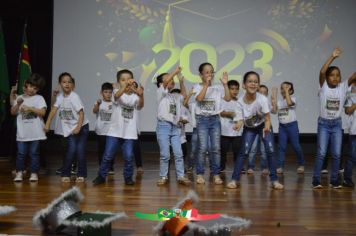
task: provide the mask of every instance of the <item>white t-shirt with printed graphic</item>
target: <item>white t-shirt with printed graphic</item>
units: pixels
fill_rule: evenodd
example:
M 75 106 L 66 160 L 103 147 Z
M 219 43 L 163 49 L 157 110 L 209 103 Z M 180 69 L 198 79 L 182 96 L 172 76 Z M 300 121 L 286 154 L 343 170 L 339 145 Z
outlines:
M 56 103 L 55 101 L 54 107 L 58 107 L 59 117 L 63 133 L 63 136 L 66 137 L 70 136 L 73 132 L 73 131 L 77 126 L 79 118 L 79 110 L 83 110 L 84 114 L 84 118 L 82 126 L 83 126 L 89 123 L 88 119 L 87 119 L 84 111 L 84 107 L 80 98 L 75 92 L 71 92 L 68 96 L 63 96 L 63 98 L 57 98 Z
M 124 93 L 118 98 L 113 103 L 113 111 L 111 120 L 111 124 L 107 136 L 116 137 L 126 139 L 137 139 L 138 130 L 137 125 L 137 120 L 138 112 L 134 111 L 138 109 L 139 98 L 138 95 L 133 93 L 129 94 Z
M 279 123 L 284 124 L 290 123 L 296 121 L 296 107 L 297 103 L 296 102 L 296 98 L 293 96 L 291 96 L 291 101 L 295 104 L 292 106 L 288 106 L 286 99 L 280 99 L 277 101 L 277 105 L 278 117 Z
M 220 116 L 221 128 L 221 135 L 223 136 L 227 136 L 232 137 L 241 136 L 242 134 L 243 129 L 242 128 L 238 131 L 234 130 L 233 128 L 237 119 L 237 118 L 241 112 L 242 111 L 238 110 L 239 105 L 238 104 L 238 100 L 232 100 L 228 102 L 224 100 L 222 100 L 221 105 L 221 110 L 223 111 L 230 112 L 234 112 L 235 114 L 234 118 L 229 118 Z
M 221 110 L 221 101 L 222 101 L 225 94 L 223 85 L 212 85 L 208 87 L 208 88 L 204 98 L 202 102 L 196 102 L 195 113 L 195 114 L 200 115 L 208 116 L 220 114 Z M 195 94 L 195 100 L 203 88 L 203 85 L 199 84 L 196 84 L 193 89 L 193 91 Z
M 356 87 L 352 86 L 351 89 L 350 93 L 348 93 L 347 99 L 345 105 L 345 107 L 350 107 L 354 104 L 356 103 Z M 350 119 L 349 134 L 352 135 L 356 135 L 356 114 L 355 110 L 351 116 L 350 114 Z
M 348 87 L 348 82 L 346 81 L 342 82 L 335 88 L 330 88 L 325 80 L 322 87 L 319 90 L 320 112 L 320 117 L 324 118 L 325 119 L 335 119 L 341 117 L 342 110 L 344 106 L 346 98 L 346 95 Z
M 47 139 L 44 130 L 44 123 L 42 118 L 31 112 L 22 112 L 21 109 L 24 105 L 28 107 L 33 107 L 37 109 L 47 108 L 46 102 L 42 96 L 37 94 L 32 96 L 23 95 L 19 95 L 17 99 L 22 98 L 23 102 L 19 108 L 17 116 L 17 135 L 16 140 L 21 142 L 41 140 Z M 15 100 L 13 106 L 17 105 L 17 100 Z
M 244 121 L 244 125 L 247 127 L 254 128 L 262 124 L 265 120 L 264 118 L 265 114 L 270 112 L 268 98 L 263 95 L 259 93 L 256 93 L 256 99 L 250 104 L 245 103 L 244 98 L 244 97 L 239 98 L 238 102 L 239 106 L 239 108 L 242 112 L 242 117 Z
M 183 96 L 181 94 L 173 93 L 174 94 L 169 93 L 168 88 L 164 89 L 163 85 L 161 85 L 157 90 L 158 112 L 157 116 L 158 120 L 170 122 L 176 125 L 177 125 L 180 119 L 181 115 L 181 109 L 183 100 Z
M 103 100 L 99 106 L 99 109 L 96 115 L 97 119 L 96 120 L 95 127 L 95 131 L 97 135 L 107 135 L 108 132 L 111 124 L 111 120 L 113 109 L 113 103 L 112 101 L 108 102 Z

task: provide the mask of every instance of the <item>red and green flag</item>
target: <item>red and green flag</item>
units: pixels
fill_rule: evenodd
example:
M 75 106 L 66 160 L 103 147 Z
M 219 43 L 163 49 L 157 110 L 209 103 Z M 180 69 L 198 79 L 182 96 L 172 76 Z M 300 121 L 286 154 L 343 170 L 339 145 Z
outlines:
M 31 73 L 31 68 L 29 54 L 27 38 L 26 33 L 26 25 L 25 27 L 23 39 L 21 50 L 18 77 L 19 75 L 17 83 L 18 84 L 17 91 L 18 95 L 23 94 L 23 88 L 25 80 L 28 78 Z
M 1 20 L 0 23 L 0 126 L 5 119 L 7 112 L 8 114 L 6 102 L 9 96 L 10 92 L 9 79 L 5 49 L 5 44 Z

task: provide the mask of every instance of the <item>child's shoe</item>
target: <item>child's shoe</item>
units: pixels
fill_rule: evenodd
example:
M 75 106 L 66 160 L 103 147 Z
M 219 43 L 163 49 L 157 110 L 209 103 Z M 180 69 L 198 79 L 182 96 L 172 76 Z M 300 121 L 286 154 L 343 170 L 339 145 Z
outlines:
M 305 169 L 304 166 L 299 166 L 297 169 L 297 173 L 299 174 L 303 174 Z
M 16 171 L 16 175 L 14 179 L 14 182 L 22 182 L 23 180 L 23 175 L 22 171 L 18 171 L 17 173 Z
M 38 181 L 38 177 L 37 173 L 31 173 L 31 175 L 29 179 L 30 182 L 37 182 Z
M 276 174 L 283 174 L 283 169 L 281 168 L 277 168 L 276 172 L 278 173 Z
M 223 182 L 219 175 L 214 175 L 213 180 L 215 185 L 221 185 Z
M 280 183 L 278 181 L 274 181 L 272 184 L 272 188 L 276 190 L 283 190 L 284 188 L 284 186 Z
M 157 185 L 160 186 L 166 185 L 168 182 L 168 177 L 159 177 L 161 178 L 157 181 Z
M 191 184 L 191 181 L 187 178 L 184 176 L 180 176 L 182 177 L 178 177 L 177 181 L 178 183 L 183 185 L 188 186 Z
M 99 175 L 92 181 L 92 182 L 94 186 L 95 186 L 105 183 L 105 178 L 104 178 Z
M 85 182 L 86 178 L 85 180 L 85 177 L 77 177 L 75 181 L 77 183 L 81 183 Z
M 70 177 L 61 177 L 61 182 L 64 183 L 69 183 L 71 181 Z
M 235 189 L 239 186 L 239 182 L 236 181 L 236 180 L 232 180 L 227 184 L 227 188 L 231 189 Z
M 250 168 L 247 170 L 247 174 L 253 175 L 254 174 L 254 170 Z
M 269 174 L 269 170 L 267 169 L 263 169 L 262 171 L 262 175 L 268 175 Z
M 198 184 L 205 184 L 205 180 L 203 176 L 204 175 L 197 175 L 196 182 Z

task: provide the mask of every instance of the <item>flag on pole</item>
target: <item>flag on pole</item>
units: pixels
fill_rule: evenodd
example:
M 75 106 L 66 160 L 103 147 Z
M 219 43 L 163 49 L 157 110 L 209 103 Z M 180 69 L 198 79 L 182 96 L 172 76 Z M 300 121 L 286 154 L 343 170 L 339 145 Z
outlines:
M 9 77 L 8 72 L 6 55 L 5 50 L 5 42 L 2 28 L 2 24 L 0 20 L 0 126 L 5 119 L 7 112 L 8 114 L 6 103 L 8 97 L 10 92 L 9 81 Z
M 23 37 L 22 45 L 20 55 L 19 66 L 18 75 L 18 79 L 17 83 L 18 85 L 17 92 L 19 95 L 23 94 L 23 88 L 25 80 L 28 78 L 31 73 L 31 68 L 29 54 L 27 38 L 26 33 L 27 24 L 25 24 L 24 32 Z

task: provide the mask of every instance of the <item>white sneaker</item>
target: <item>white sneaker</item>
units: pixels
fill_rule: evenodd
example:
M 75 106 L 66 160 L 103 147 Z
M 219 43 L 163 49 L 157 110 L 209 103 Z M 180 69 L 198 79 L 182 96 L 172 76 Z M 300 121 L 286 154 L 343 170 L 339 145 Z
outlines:
M 283 174 L 283 169 L 281 168 L 277 168 L 276 172 L 278 173 L 276 174 Z
M 320 172 L 323 174 L 328 174 L 328 170 L 326 169 L 324 169 Z
M 16 175 L 14 179 L 14 182 L 22 182 L 23 180 L 23 175 L 22 171 L 18 171 L 20 172 L 16 172 Z
M 37 182 L 38 180 L 38 175 L 35 173 L 31 173 L 31 175 L 29 179 L 30 182 Z
M 203 176 L 204 175 L 197 175 L 196 179 L 196 183 L 199 184 L 205 184 L 205 180 Z
M 297 169 L 297 173 L 299 174 L 303 174 L 305 170 L 304 166 L 299 166 Z

